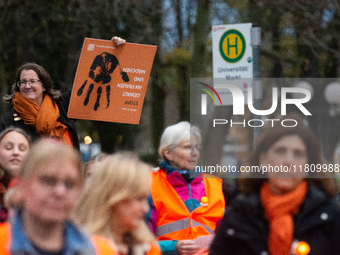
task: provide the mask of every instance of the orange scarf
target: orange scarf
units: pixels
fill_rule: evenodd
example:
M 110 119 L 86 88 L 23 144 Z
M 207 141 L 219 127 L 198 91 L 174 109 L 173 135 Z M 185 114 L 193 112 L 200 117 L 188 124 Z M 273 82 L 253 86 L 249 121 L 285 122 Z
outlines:
M 13 105 L 15 110 L 19 113 L 25 124 L 36 127 L 36 131 L 39 136 L 48 136 L 54 139 L 62 141 L 69 144 L 69 137 L 68 128 L 57 119 L 60 117 L 59 109 L 57 105 L 51 98 L 49 95 L 45 95 L 40 108 L 37 103 L 34 101 L 25 97 L 18 92 L 16 92 L 13 98 Z
M 275 195 L 271 190 L 268 183 L 266 181 L 262 186 L 260 195 L 261 197 L 261 201 L 267 215 L 269 222 L 270 229 L 269 234 L 269 250 L 270 254 L 281 255 L 290 255 L 291 246 L 293 241 L 294 226 L 293 215 L 298 213 L 300 206 L 304 200 L 307 192 L 307 184 L 304 180 L 297 188 L 287 194 L 279 196 Z

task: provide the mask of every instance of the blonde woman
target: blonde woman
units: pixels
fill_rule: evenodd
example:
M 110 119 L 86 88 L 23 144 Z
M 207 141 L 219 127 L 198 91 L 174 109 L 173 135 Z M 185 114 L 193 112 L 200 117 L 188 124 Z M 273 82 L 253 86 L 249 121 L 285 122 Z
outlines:
M 136 158 L 130 154 L 122 153 L 108 156 L 99 163 L 84 188 L 74 215 L 75 221 L 92 234 L 104 237 L 114 242 L 120 254 L 132 254 L 136 255 L 149 254 L 160 254 L 160 250 L 155 243 L 155 239 L 144 220 L 145 215 L 149 209 L 148 205 L 149 185 L 149 172 L 151 167 Z
M 18 178 L 18 183 L 14 191 L 16 205 L 18 209 L 15 214 L 10 223 L 4 223 L 0 224 L 0 254 L 4 255 L 15 254 L 25 254 L 29 255 L 46 254 L 60 254 L 64 255 L 77 254 L 114 254 L 115 250 L 112 243 L 105 239 L 100 237 L 93 237 L 91 242 L 90 237 L 78 229 L 69 219 L 82 186 L 83 180 L 81 172 L 81 164 L 80 157 L 77 152 L 65 144 L 54 140 L 48 139 L 39 142 L 32 146 L 20 172 Z

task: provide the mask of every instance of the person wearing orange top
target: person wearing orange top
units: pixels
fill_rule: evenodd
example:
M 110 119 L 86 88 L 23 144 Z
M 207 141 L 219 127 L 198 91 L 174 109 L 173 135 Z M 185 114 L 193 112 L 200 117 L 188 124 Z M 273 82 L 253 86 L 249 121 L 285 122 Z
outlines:
M 12 94 L 4 96 L 5 102 L 12 103 L 14 107 L 2 117 L 0 125 L 0 131 L 4 130 L 6 127 L 13 126 L 21 128 L 32 137 L 33 142 L 40 137 L 49 137 L 63 141 L 79 149 L 79 142 L 74 121 L 68 118 L 67 114 L 71 91 L 62 94 L 58 91 L 53 89 L 52 81 L 47 71 L 41 66 L 35 63 L 24 63 L 18 70 L 16 75 L 15 82 L 12 87 Z
M 222 180 L 216 177 L 204 174 L 197 170 L 196 166 L 200 155 L 201 137 L 201 133 L 198 127 L 191 125 L 189 122 L 183 121 L 167 127 L 164 131 L 161 138 L 159 149 L 159 154 L 163 160 L 159 163 L 159 167 L 152 172 L 150 186 L 151 194 L 149 201 L 151 209 L 147 216 L 151 229 L 156 236 L 159 244 L 162 250 L 163 254 L 184 254 L 188 255 L 206 251 L 208 247 L 201 247 L 195 239 L 204 237 L 206 241 L 211 239 L 224 213 L 225 203 L 222 188 Z
M 4 197 L 9 188 L 13 185 L 18 174 L 21 166 L 26 157 L 29 150 L 30 144 L 30 138 L 23 130 L 19 128 L 10 127 L 3 130 L 0 134 L 0 222 L 6 221 L 8 216 L 8 208 L 4 206 Z
M 70 215 L 73 210 L 75 204 L 83 183 L 83 177 L 81 167 L 81 162 L 79 153 L 66 144 L 50 139 L 45 139 L 33 145 L 20 171 L 18 178 L 18 183 L 14 191 L 16 211 L 14 216 L 11 221 L 0 224 L 0 254 L 6 255 L 13 254 L 42 255 L 48 254 L 59 255 L 88 254 L 99 255 L 116 254 L 114 244 L 105 238 L 89 235 L 81 230 L 70 221 Z
M 227 209 L 210 249 L 210 255 L 226 254 L 231 255 L 248 255 L 263 254 L 278 255 L 301 254 L 318 255 L 323 254 L 340 255 L 340 243 L 338 239 L 340 232 L 340 209 L 334 198 L 338 192 L 338 188 L 332 174 L 334 165 L 326 164 L 322 158 L 318 140 L 312 131 L 301 117 L 295 115 L 284 116 L 288 119 L 294 119 L 299 123 L 294 127 L 285 127 L 281 126 L 267 127 L 259 137 L 253 156 L 251 166 L 257 166 L 268 170 L 263 173 L 252 173 L 239 179 L 241 192 Z M 316 170 L 318 166 L 324 166 L 320 171 Z M 315 166 L 315 171 L 310 170 Z M 330 167 L 328 171 L 325 167 Z
M 33 141 L 41 137 L 50 137 L 62 141 L 79 150 L 79 141 L 74 120 L 67 117 L 68 108 L 71 94 L 71 90 L 64 93 L 53 89 L 52 81 L 48 72 L 41 66 L 35 63 L 24 63 L 18 70 L 16 75 L 14 84 L 12 85 L 11 94 L 4 96 L 4 101 L 13 105 L 13 108 L 2 116 L 0 123 L 0 132 L 9 126 L 13 126 L 21 128 L 31 137 Z M 117 46 L 125 43 L 125 40 L 118 37 L 112 37 L 112 41 Z
M 148 211 L 149 179 L 150 166 L 142 162 L 136 157 L 129 153 L 118 153 L 113 155 L 108 155 L 102 160 L 97 163 L 91 177 L 87 179 L 86 184 L 82 192 L 74 213 L 74 221 L 92 234 L 106 238 L 114 242 L 117 248 L 117 252 L 122 255 L 161 255 L 160 249 L 153 234 L 152 234 L 145 221 L 145 215 Z

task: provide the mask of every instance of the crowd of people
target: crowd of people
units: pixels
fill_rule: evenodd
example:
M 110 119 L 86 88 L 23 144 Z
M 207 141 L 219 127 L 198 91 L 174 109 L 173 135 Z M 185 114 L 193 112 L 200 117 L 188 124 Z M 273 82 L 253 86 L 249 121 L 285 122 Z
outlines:
M 100 153 L 84 165 L 79 154 L 79 142 L 74 123 L 66 114 L 71 92 L 61 93 L 53 89 L 52 82 L 45 69 L 34 63 L 26 63 L 19 68 L 10 94 L 4 97 L 5 101 L 12 103 L 13 108 L 1 118 L 0 129 L 0 254 L 57 255 L 92 254 L 147 255 L 170 254 L 190 255 L 197 254 L 259 255 L 320 254 L 335 255 L 340 254 L 340 243 L 337 239 L 340 233 L 340 210 L 335 198 L 338 194 L 338 188 L 334 177 L 328 173 L 307 172 L 254 174 L 237 178 L 237 192 L 224 184 L 222 179 L 197 171 L 202 139 L 200 129 L 185 120 L 166 128 L 161 136 L 158 152 L 161 159 L 157 167 L 144 163 L 133 152 L 121 152 L 113 154 Z M 286 166 L 324 163 L 318 141 L 311 129 L 301 119 L 295 127 L 265 127 L 257 142 L 250 164 L 257 166 Z M 122 38 L 113 37 L 112 41 L 117 45 L 126 43 Z

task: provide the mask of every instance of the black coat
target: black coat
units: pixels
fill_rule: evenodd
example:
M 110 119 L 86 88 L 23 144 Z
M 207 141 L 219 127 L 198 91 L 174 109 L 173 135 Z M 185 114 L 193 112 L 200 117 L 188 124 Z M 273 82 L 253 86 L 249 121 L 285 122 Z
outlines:
M 268 245 L 269 223 L 265 217 L 264 210 L 262 206 L 258 195 L 254 195 L 246 196 L 241 194 L 236 197 L 231 206 L 226 209 L 225 214 L 219 226 L 214 240 L 210 249 L 210 254 L 215 255 L 219 254 L 236 255 L 262 255 L 269 254 L 268 249 Z M 309 187 L 305 200 L 301 206 L 299 213 L 294 218 L 294 240 L 303 241 L 307 242 L 310 247 L 310 251 L 309 255 L 335 255 L 340 254 L 340 210 L 335 201 L 327 197 L 320 191 L 314 187 Z
M 71 94 L 71 90 L 67 92 L 62 94 L 58 100 L 55 100 L 59 108 L 60 116 L 57 120 L 67 126 L 72 138 L 73 142 L 73 147 L 79 150 L 79 141 L 78 136 L 76 131 L 75 122 L 74 120 L 67 117 L 67 113 Z M 19 114 L 13 109 L 11 110 L 5 113 L 2 118 L 0 122 L 0 132 L 8 127 L 12 126 L 20 128 L 24 130 L 31 137 L 33 141 L 38 140 L 39 136 L 36 132 L 36 128 L 25 124 L 23 120 L 21 119 Z

